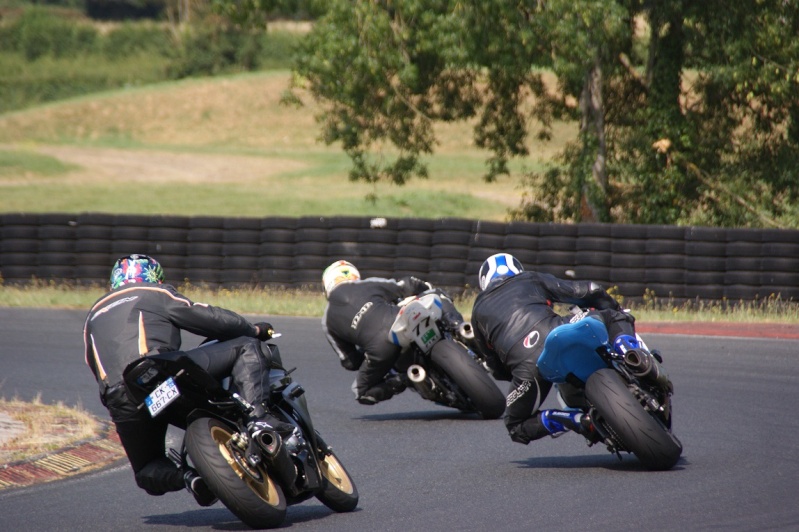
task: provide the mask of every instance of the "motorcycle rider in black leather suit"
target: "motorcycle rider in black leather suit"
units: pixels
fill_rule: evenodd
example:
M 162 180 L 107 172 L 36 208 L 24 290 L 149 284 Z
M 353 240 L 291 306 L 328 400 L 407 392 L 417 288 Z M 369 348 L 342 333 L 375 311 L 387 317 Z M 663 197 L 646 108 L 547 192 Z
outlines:
M 339 260 L 330 265 L 323 273 L 323 283 L 328 303 L 322 320 L 323 329 L 330 344 L 345 369 L 359 373 L 351 386 L 357 401 L 363 404 L 372 405 L 389 399 L 406 388 L 402 378 L 392 370 L 401 352 L 401 348 L 389 340 L 388 333 L 401 308 L 397 305 L 405 298 L 431 292 L 440 295 L 443 305 L 444 319 L 464 321 L 447 295 L 416 277 L 406 277 L 399 280 L 380 278 L 361 279 L 360 273 L 354 265 L 344 260 Z
M 506 400 L 505 423 L 512 441 L 525 444 L 548 435 L 556 436 L 568 430 L 578 432 L 593 442 L 598 438 L 588 415 L 569 410 L 538 410 L 550 391 L 551 383 L 540 377 L 536 363 L 543 349 L 546 337 L 555 327 L 586 318 L 597 319 L 606 325 L 611 343 L 616 339 L 635 342 L 634 319 L 630 314 L 623 312 L 617 301 L 595 282 L 566 280 L 547 274 L 524 270 L 521 264 L 513 255 L 498 253 L 488 258 L 481 267 L 479 277 L 481 290 L 474 302 L 471 318 L 477 347 L 486 357 L 496 379 L 512 381 Z M 564 303 L 592 310 L 562 317 L 553 310 L 553 303 Z M 569 385 L 561 387 L 561 394 L 570 389 Z
M 261 341 L 269 339 L 273 330 L 268 323 L 252 324 L 243 317 L 229 310 L 191 301 L 164 282 L 163 268 L 155 259 L 145 255 L 132 255 L 118 259 L 111 272 L 111 290 L 92 306 L 84 325 L 85 360 L 98 382 L 101 401 L 107 408 L 133 470 L 137 485 L 153 496 L 187 488 L 204 507 L 213 504 L 216 499 L 196 472 L 180 470 L 165 454 L 165 437 L 168 425 L 159 418 L 153 418 L 129 398 L 123 380 L 123 371 L 129 363 L 148 355 L 179 351 L 181 346 L 181 330 L 221 340 L 182 353 L 217 379 L 231 376 L 241 396 L 255 407 L 250 425 L 250 431 L 264 430 L 263 422 L 282 432 L 289 429 L 266 412 L 264 404 L 272 353 L 262 348 Z

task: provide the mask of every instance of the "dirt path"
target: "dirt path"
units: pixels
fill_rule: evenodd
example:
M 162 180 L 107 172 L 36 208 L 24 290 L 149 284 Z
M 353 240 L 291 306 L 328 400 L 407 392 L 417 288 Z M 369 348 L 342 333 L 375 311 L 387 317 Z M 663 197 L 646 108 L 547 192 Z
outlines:
M 37 153 L 52 156 L 67 164 L 78 165 L 79 169 L 69 172 L 65 178 L 73 182 L 90 182 L 143 183 L 151 182 L 200 183 L 238 182 L 259 180 L 287 171 L 299 170 L 308 166 L 296 160 L 239 155 L 212 154 L 177 152 L 49 145 L 39 145 L 32 150 Z

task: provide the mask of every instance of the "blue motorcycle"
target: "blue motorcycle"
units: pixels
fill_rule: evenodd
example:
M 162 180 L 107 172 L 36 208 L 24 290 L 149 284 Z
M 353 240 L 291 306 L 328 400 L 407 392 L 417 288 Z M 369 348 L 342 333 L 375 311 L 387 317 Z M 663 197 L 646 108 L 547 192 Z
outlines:
M 610 344 L 607 331 L 603 323 L 593 318 L 584 319 L 557 327 L 549 334 L 537 363 L 541 376 L 556 385 L 562 402 L 569 408 L 577 408 L 590 415 L 599 436 L 610 452 L 622 459 L 621 452 L 633 453 L 648 470 L 669 470 L 678 462 L 682 452 L 682 444 L 672 432 L 671 403 L 673 385 L 660 364 L 662 359 L 657 351 L 650 352 L 639 336 L 635 339 L 641 348 L 628 349 L 622 354 L 617 353 Z

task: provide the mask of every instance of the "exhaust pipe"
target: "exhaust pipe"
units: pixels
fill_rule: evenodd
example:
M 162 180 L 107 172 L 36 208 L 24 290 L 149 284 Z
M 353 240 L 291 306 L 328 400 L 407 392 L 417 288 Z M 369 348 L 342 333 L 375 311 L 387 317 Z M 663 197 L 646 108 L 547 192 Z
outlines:
M 636 349 L 628 349 L 624 355 L 624 362 L 631 370 L 634 375 L 638 377 L 643 377 L 649 374 L 652 370 L 652 365 L 653 359 L 645 353 Z
M 427 378 L 427 372 L 423 367 L 417 364 L 413 364 L 408 368 L 407 373 L 409 379 L 413 384 L 417 392 L 424 398 L 436 402 L 438 394 L 436 390 L 436 385 L 431 380 Z
M 274 457 L 280 451 L 282 440 L 279 434 L 273 431 L 263 430 L 255 433 L 253 436 L 260 447 L 269 457 Z
M 412 382 L 416 383 L 420 383 L 424 381 L 426 377 L 426 371 L 421 365 L 414 364 L 408 368 L 407 373 L 408 377 Z
M 296 496 L 294 485 L 297 477 L 297 470 L 280 435 L 274 431 L 267 430 L 263 430 L 254 434 L 253 437 L 265 454 L 268 462 L 270 472 L 274 474 L 277 480 L 285 490 L 287 490 L 292 496 Z
M 624 362 L 636 377 L 654 382 L 671 393 L 673 390 L 673 385 L 666 373 L 654 357 L 649 353 L 645 351 L 637 349 L 629 349 L 624 355 Z
M 458 328 L 458 333 L 462 338 L 466 340 L 470 340 L 474 338 L 474 332 L 470 322 L 462 322 Z

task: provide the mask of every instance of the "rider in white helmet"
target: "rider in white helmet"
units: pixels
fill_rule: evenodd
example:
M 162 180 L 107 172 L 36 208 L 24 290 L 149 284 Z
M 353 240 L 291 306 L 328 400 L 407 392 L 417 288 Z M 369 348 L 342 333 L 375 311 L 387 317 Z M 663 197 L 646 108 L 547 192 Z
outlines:
M 525 444 L 548 435 L 554 435 L 569 430 L 577 432 L 592 440 L 596 437 L 591 421 L 587 415 L 566 410 L 539 410 L 551 387 L 551 383 L 540 377 L 536 364 L 548 334 L 557 326 L 586 317 L 598 319 L 607 327 L 610 339 L 635 342 L 634 317 L 622 311 L 617 301 L 595 282 L 564 280 L 548 274 L 524 270 L 521 263 L 509 253 L 497 253 L 485 260 L 479 271 L 479 283 L 481 290 L 474 302 L 471 319 L 477 346 L 486 356 L 496 378 L 512 381 L 506 403 L 505 421 L 509 434 L 514 441 Z M 561 316 L 554 311 L 552 306 L 555 302 L 576 305 L 583 308 L 596 309 L 584 314 Z
M 398 303 L 407 297 L 433 291 L 441 297 L 445 318 L 463 321 L 450 299 L 442 292 L 426 282 L 414 277 L 406 277 L 399 280 L 380 278 L 362 279 L 359 271 L 351 262 L 340 260 L 333 263 L 323 272 L 322 279 L 328 302 L 322 322 L 328 341 L 345 369 L 359 372 L 351 388 L 360 404 L 373 405 L 403 391 L 406 386 L 402 379 L 393 369 L 400 354 L 400 347 L 389 341 L 388 333 L 400 309 Z

